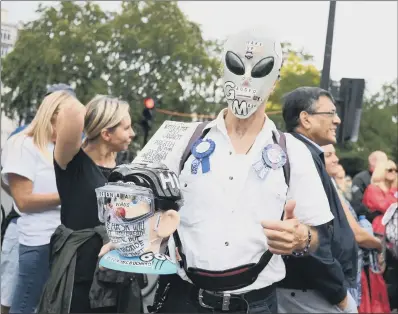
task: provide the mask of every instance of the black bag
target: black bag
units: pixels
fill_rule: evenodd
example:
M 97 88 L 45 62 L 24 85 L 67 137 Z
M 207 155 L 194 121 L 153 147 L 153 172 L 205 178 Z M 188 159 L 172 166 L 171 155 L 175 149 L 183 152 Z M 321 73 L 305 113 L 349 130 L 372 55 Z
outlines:
M 20 216 L 15 210 L 13 206 L 12 209 L 8 215 L 6 216 L 4 207 L 1 205 L 2 218 L 1 225 L 1 245 L 2 245 L 5 234 L 9 224 L 15 218 L 19 218 Z

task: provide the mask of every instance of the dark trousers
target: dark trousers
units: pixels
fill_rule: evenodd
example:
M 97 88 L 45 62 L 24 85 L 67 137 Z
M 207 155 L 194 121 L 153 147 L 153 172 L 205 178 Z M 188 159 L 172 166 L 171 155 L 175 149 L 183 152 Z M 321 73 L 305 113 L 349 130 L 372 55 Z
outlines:
M 117 307 L 109 307 L 92 309 L 90 305 L 89 293 L 91 288 L 92 282 L 88 281 L 84 281 L 82 282 L 75 282 L 72 295 L 70 313 L 117 313 Z
M 91 308 L 89 296 L 92 282 L 88 281 L 78 282 L 74 282 L 71 304 L 70 313 L 130 313 L 134 314 L 139 313 L 143 313 L 142 299 L 141 294 L 141 289 L 138 282 L 135 280 L 129 280 L 125 283 L 116 284 L 118 285 L 117 305 L 111 307 Z
M 159 288 L 155 300 L 155 308 L 157 300 L 164 299 L 163 305 L 158 307 L 157 312 L 162 313 L 246 313 L 252 314 L 259 313 L 277 313 L 277 306 L 276 291 L 275 287 L 270 287 L 266 289 L 258 290 L 258 293 L 251 293 L 244 295 L 231 295 L 230 304 L 230 309 L 222 312 L 221 308 L 208 308 L 214 300 L 211 296 L 206 300 L 206 293 L 204 293 L 203 304 L 199 303 L 199 289 L 193 285 L 183 280 L 176 274 L 171 276 L 161 276 L 159 282 Z M 162 294 L 166 285 L 168 287 L 165 294 Z
M 384 273 L 384 278 L 387 285 L 388 292 L 390 304 L 391 309 L 398 309 L 398 259 L 395 258 L 390 251 L 386 250 L 386 263 L 387 267 L 385 272 Z

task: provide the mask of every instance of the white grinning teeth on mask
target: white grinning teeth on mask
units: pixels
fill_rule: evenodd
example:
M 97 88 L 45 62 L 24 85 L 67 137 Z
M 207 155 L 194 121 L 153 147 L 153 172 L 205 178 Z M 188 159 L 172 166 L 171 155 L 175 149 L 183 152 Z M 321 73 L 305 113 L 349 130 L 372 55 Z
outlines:
M 252 99 L 252 97 L 254 94 L 253 90 L 251 89 L 246 89 L 246 88 L 243 90 L 237 90 L 236 92 L 236 96 L 238 97 L 242 97 L 250 99 Z
M 225 98 L 233 114 L 240 119 L 244 119 L 250 117 L 269 96 L 278 78 L 283 58 L 281 45 L 272 35 L 259 30 L 247 29 L 230 35 L 224 45 L 223 54 L 223 59 L 224 71 L 222 81 L 223 81 Z M 267 74 L 263 73 L 264 69 L 259 68 L 253 73 L 253 68 L 262 60 L 271 57 L 275 60 L 272 69 Z

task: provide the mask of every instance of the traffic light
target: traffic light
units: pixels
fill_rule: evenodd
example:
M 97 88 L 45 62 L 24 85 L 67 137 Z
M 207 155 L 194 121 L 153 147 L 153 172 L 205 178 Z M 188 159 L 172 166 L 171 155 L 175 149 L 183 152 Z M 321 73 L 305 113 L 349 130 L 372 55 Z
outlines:
M 151 130 L 154 112 L 153 111 L 155 107 L 155 102 L 153 98 L 145 98 L 144 101 L 144 108 L 142 114 L 141 125 L 143 129 L 144 133 L 144 141 L 143 145 L 145 145 L 147 142 L 149 131 Z
M 145 98 L 144 101 L 144 108 L 142 113 L 142 117 L 141 124 L 143 127 L 148 129 L 148 131 L 151 129 L 153 117 L 153 110 L 155 106 L 155 103 L 153 99 L 151 98 Z
M 153 109 L 155 105 L 155 103 L 153 99 L 151 98 L 145 98 L 144 100 L 144 104 L 145 108 L 149 109 Z
M 337 101 L 337 111 L 341 119 L 341 123 L 337 131 L 337 139 L 339 144 L 342 144 L 347 141 L 356 142 L 358 139 L 362 109 L 365 86 L 365 79 L 357 79 L 343 78 L 340 82 L 340 91 L 339 98 Z

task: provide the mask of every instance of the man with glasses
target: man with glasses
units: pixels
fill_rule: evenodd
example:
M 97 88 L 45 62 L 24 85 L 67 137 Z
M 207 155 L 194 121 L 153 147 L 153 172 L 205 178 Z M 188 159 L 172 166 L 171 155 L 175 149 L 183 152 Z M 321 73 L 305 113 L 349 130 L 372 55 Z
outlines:
M 310 151 L 327 196 L 332 214 L 335 218 L 332 222 L 317 227 L 320 241 L 319 248 L 308 256 L 301 258 L 290 257 L 285 259 L 286 269 L 286 278 L 279 284 L 278 295 L 278 309 L 280 313 L 298 312 L 313 313 L 357 313 L 357 307 L 355 301 L 347 290 L 356 287 L 357 259 L 357 246 L 354 235 L 349 225 L 337 192 L 325 168 L 324 152 L 321 146 L 336 143 L 336 130 L 341 121 L 337 114 L 333 98 L 329 92 L 317 87 L 301 87 L 284 96 L 283 115 L 287 131 L 305 144 Z

